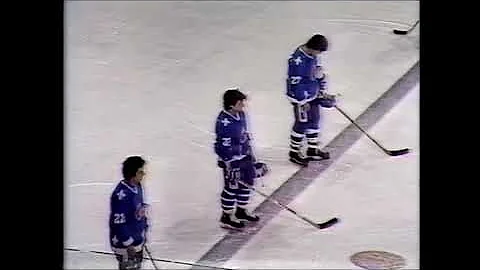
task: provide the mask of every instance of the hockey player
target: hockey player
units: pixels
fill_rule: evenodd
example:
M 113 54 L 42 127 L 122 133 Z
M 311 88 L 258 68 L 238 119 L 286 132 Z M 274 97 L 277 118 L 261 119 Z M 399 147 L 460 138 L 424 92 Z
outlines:
M 221 227 L 225 228 L 240 229 L 244 227 L 247 222 L 255 222 L 259 220 L 259 217 L 248 212 L 246 208 L 249 202 L 251 190 L 247 186 L 253 186 L 255 178 L 264 176 L 268 171 L 266 164 L 260 162 L 256 162 L 250 142 L 251 138 L 247 125 L 246 115 L 244 111 L 246 96 L 236 88 L 234 89 L 228 89 L 223 96 L 223 109 L 218 115 L 215 128 L 216 138 L 214 145 L 215 152 L 218 156 L 218 166 L 223 169 L 224 187 L 221 196 L 221 205 L 223 212 L 220 219 Z
M 110 214 L 109 221 L 110 235 L 109 233 L 111 247 L 115 254 L 119 264 L 119 269 L 141 269 L 143 258 L 143 250 L 146 239 L 146 231 L 148 227 L 146 213 L 148 205 L 144 203 L 142 181 L 145 175 L 145 160 L 139 156 L 129 156 L 123 163 L 122 172 L 124 178 L 117 185 L 113 191 L 110 198 Z
M 288 60 L 288 77 L 286 81 L 286 91 L 287 97 L 293 106 L 294 118 L 294 123 L 291 132 L 289 157 L 291 162 L 305 166 L 313 160 L 329 159 L 329 153 L 319 150 L 320 120 L 320 107 L 324 107 L 329 108 L 334 106 L 336 101 L 334 96 L 326 93 L 326 76 L 323 72 L 323 68 L 320 62 L 319 55 L 328 49 L 328 40 L 322 35 L 316 34 L 309 39 L 305 44 L 299 46 L 290 56 Z M 307 143 L 306 158 L 302 153 L 302 148 L 306 139 Z

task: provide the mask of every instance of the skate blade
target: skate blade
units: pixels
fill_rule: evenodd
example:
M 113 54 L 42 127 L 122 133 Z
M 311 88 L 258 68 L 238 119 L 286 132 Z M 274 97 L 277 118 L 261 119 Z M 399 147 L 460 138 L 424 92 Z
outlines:
M 295 164 L 306 167 L 307 165 L 308 167 L 308 161 L 300 161 L 296 159 L 290 158 L 289 161 Z
M 220 227 L 224 229 L 237 231 L 241 231 L 245 228 L 244 227 L 240 228 L 234 227 L 230 225 L 226 224 L 220 224 Z
M 258 220 L 253 220 L 243 219 L 237 218 L 237 220 L 242 221 L 246 223 L 254 223 L 260 221 Z
M 310 161 L 318 161 L 330 159 L 330 156 L 328 155 L 326 156 L 322 156 L 308 157 L 307 160 Z

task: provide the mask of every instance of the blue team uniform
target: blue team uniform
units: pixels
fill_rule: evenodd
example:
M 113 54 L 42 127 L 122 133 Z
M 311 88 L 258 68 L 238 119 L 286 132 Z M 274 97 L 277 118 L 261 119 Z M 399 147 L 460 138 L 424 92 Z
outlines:
M 290 143 L 291 152 L 299 153 L 306 137 L 309 149 L 306 154 L 313 153 L 318 153 L 317 147 L 319 142 L 320 124 L 321 117 L 320 112 L 320 106 L 325 107 L 332 107 L 334 101 L 318 97 L 325 92 L 326 84 L 325 76 L 321 73 L 322 67 L 319 59 L 315 56 L 309 55 L 304 51 L 299 46 L 290 56 L 288 60 L 288 77 L 286 81 L 286 93 L 288 100 L 292 103 L 295 120 L 292 127 Z
M 225 111 L 221 111 L 217 118 L 215 131 L 216 130 L 215 152 L 221 160 L 227 162 L 235 160 L 240 160 L 251 154 L 250 139 L 247 127 L 247 120 L 244 112 L 240 112 L 235 116 Z
M 145 234 L 148 227 L 146 215 L 147 207 L 148 205 L 144 202 L 142 185 L 132 185 L 123 180 L 118 183 L 111 195 L 110 202 L 110 215 L 109 219 L 110 237 L 110 242 L 112 249 L 118 254 L 126 255 L 126 247 L 133 245 L 136 251 L 141 251 L 145 242 Z
M 319 86 L 315 76 L 317 64 L 317 58 L 306 53 L 300 48 L 297 48 L 288 60 L 288 68 L 287 89 L 287 97 L 292 103 L 302 105 L 313 100 L 318 96 Z
M 235 168 L 239 168 L 240 180 L 249 185 L 253 185 L 253 182 L 256 176 L 255 163 L 250 143 L 250 136 L 248 132 L 246 114 L 240 111 L 237 115 L 233 115 L 228 112 L 223 110 L 219 114 L 216 120 L 216 124 L 215 128 L 216 138 L 214 145 L 214 149 L 221 163 Z M 225 183 L 221 198 L 222 207 L 224 211 L 229 211 L 234 209 L 236 204 L 239 206 L 247 206 L 250 196 L 250 190 L 241 184 L 229 182 L 228 170 L 223 165 Z
M 325 87 L 323 78 L 316 78 L 317 68 L 322 68 L 317 57 L 306 54 L 299 46 L 288 60 L 288 77 L 286 83 L 286 90 L 287 97 L 294 107 L 295 123 L 293 129 L 294 132 L 301 134 L 310 133 L 314 131 L 319 133 L 319 124 L 320 116 L 319 107 L 320 101 L 318 98 L 319 92 L 324 90 Z

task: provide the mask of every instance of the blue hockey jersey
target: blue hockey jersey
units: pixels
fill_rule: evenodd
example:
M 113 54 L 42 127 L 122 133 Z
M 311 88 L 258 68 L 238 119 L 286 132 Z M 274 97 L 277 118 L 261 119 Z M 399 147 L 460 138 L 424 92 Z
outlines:
M 144 202 L 142 185 L 132 185 L 123 180 L 118 183 L 118 184 L 112 193 L 110 199 L 110 215 L 109 219 L 110 237 L 110 243 L 113 248 L 125 248 L 131 245 L 137 246 L 143 244 L 145 240 L 145 233 L 147 226 L 146 210 L 148 205 Z
M 218 115 L 215 128 L 216 138 L 214 145 L 215 152 L 221 160 L 227 162 L 235 160 L 240 160 L 247 156 L 252 154 L 251 150 L 249 133 L 248 132 L 246 116 L 244 112 L 240 112 L 236 115 L 233 115 L 223 109 Z
M 316 69 L 321 66 L 316 57 L 309 55 L 300 48 L 302 47 L 298 47 L 288 60 L 288 77 L 286 81 L 287 97 L 292 103 L 303 104 L 315 99 L 318 95 L 319 87 L 316 77 Z

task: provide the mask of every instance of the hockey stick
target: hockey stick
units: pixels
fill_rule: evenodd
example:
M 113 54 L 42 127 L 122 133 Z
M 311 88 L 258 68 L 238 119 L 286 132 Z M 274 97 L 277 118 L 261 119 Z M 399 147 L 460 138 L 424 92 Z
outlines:
M 321 223 L 316 223 L 309 219 L 299 214 L 295 211 L 287 206 L 269 197 L 269 196 L 253 187 L 241 181 L 237 181 L 241 184 L 256 192 L 264 197 L 268 200 L 269 200 L 283 208 L 289 211 L 298 217 L 299 217 L 313 226 L 319 229 L 325 229 L 334 225 L 339 222 L 339 219 L 335 217 L 325 222 Z
M 144 247 L 146 252 L 148 255 L 155 269 L 157 270 L 159 269 L 156 264 L 155 261 L 154 261 L 150 251 L 147 246 L 146 244 Z
M 379 143 L 373 138 L 362 128 L 350 117 L 341 109 L 336 105 L 334 107 L 342 114 L 353 124 L 361 131 L 371 140 L 378 146 L 387 154 L 391 156 L 397 156 L 409 153 L 410 151 L 411 150 L 407 148 L 395 150 L 390 150 L 386 149 Z
M 394 29 L 393 32 L 394 34 L 401 35 L 407 35 L 409 33 L 418 25 L 419 21 L 420 20 L 417 20 L 414 25 L 411 26 L 408 30 L 404 30 Z
M 205 265 L 192 263 L 185 262 L 172 260 L 164 259 L 158 259 L 156 258 L 154 259 L 150 257 L 153 261 L 157 261 L 169 263 L 178 264 L 184 265 L 201 267 L 208 268 L 226 270 L 232 270 L 234 269 L 218 267 Z M 75 248 L 63 248 L 68 251 L 85 252 L 98 254 L 107 255 L 114 255 L 116 254 L 112 252 L 96 251 L 88 250 L 88 251 Z M 143 259 L 147 259 L 149 258 L 145 258 Z

